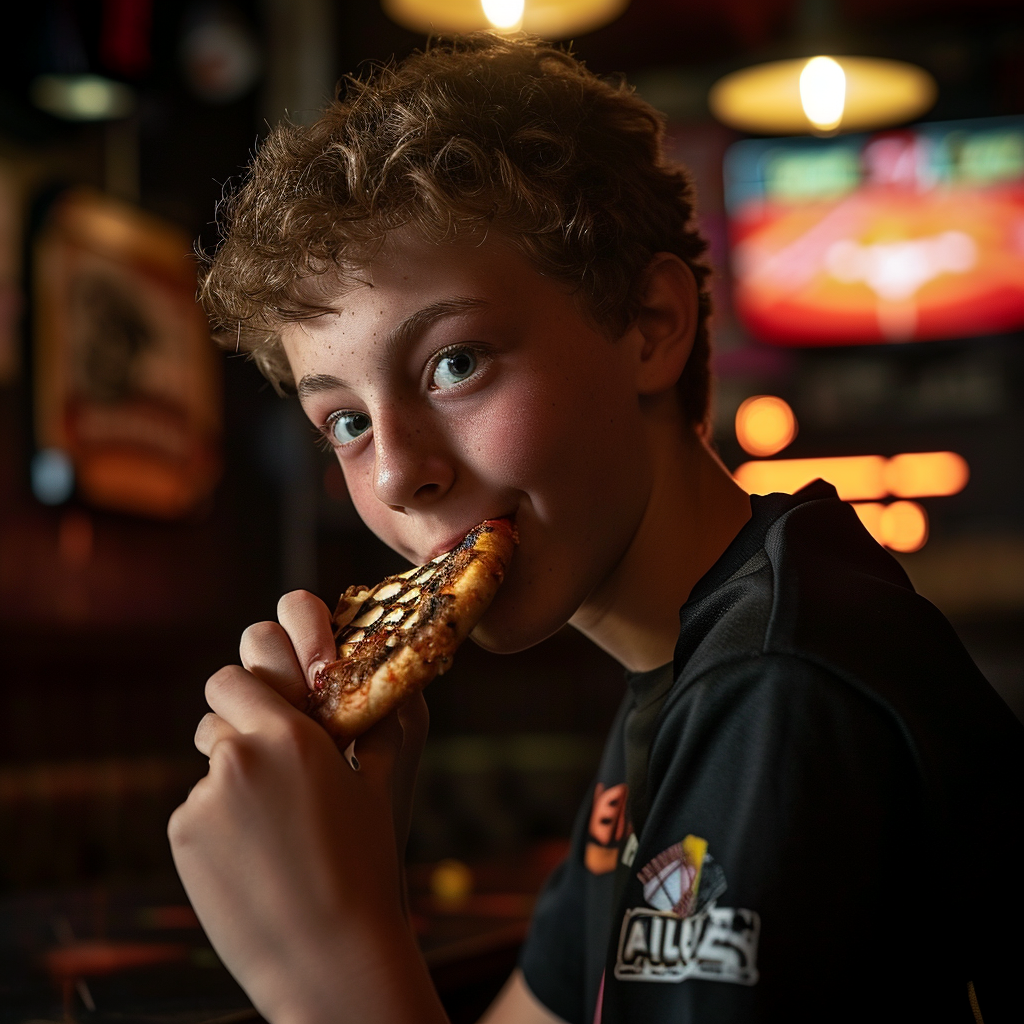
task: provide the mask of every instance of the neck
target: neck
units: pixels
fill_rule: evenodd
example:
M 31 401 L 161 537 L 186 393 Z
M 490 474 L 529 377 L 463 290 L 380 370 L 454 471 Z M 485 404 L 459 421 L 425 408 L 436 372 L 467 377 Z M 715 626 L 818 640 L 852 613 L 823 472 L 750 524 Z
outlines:
M 653 477 L 649 500 L 640 525 L 624 555 L 611 574 L 591 594 L 571 620 L 571 624 L 633 672 L 650 670 L 672 660 L 679 629 L 678 612 L 698 580 L 711 568 L 751 516 L 749 496 L 738 487 L 717 457 L 682 419 L 674 401 L 661 403 L 650 411 L 649 426 L 652 433 Z

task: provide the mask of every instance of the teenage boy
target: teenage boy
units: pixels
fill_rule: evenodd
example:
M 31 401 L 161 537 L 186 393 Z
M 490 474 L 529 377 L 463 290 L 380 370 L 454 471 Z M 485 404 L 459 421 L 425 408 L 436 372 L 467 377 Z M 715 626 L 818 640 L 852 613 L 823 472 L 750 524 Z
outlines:
M 437 47 L 357 83 L 310 128 L 279 127 L 263 145 L 228 214 L 226 236 L 204 283 L 204 298 L 222 338 L 249 349 L 271 380 L 295 389 L 306 413 L 340 460 L 355 508 L 376 534 L 415 564 L 433 558 L 485 517 L 514 516 L 521 541 L 499 595 L 472 636 L 490 651 L 520 651 L 569 622 L 626 666 L 627 692 L 565 861 L 545 890 L 518 970 L 486 1019 L 492 1022 L 958 1021 L 1010 1019 L 1021 958 L 1021 730 L 941 618 L 826 484 L 750 500 L 708 449 L 708 303 L 687 178 L 661 155 L 661 119 L 625 87 L 601 82 L 568 56 L 533 41 L 481 37 Z M 405 914 L 402 857 L 426 712 L 420 698 L 361 738 L 351 766 L 301 707 L 317 668 L 335 655 L 328 608 L 301 591 L 281 599 L 278 622 L 253 625 L 241 639 L 241 663 L 214 674 L 196 741 L 211 768 L 169 823 L 174 856 L 191 900 L 220 956 L 271 1022 L 425 1022 L 445 1019 Z

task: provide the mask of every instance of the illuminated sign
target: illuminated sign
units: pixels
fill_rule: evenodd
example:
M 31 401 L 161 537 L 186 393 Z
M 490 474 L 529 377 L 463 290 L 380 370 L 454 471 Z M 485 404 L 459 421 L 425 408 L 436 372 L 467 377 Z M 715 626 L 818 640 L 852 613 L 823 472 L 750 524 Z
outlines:
M 969 472 L 965 459 L 953 452 L 902 453 L 887 459 L 878 455 L 751 461 L 739 466 L 734 475 L 747 492 L 761 494 L 776 492 L 793 493 L 816 479 L 823 479 L 834 485 L 841 499 L 851 501 L 869 501 L 889 497 L 912 498 L 946 496 L 959 493 L 967 483 Z
M 745 462 L 734 471 L 735 481 L 750 494 L 794 493 L 819 478 L 835 486 L 839 498 L 851 503 L 865 527 L 879 543 L 896 551 L 909 552 L 921 549 L 928 537 L 928 515 L 918 503 L 905 499 L 949 496 L 961 492 L 970 478 L 969 466 L 960 455 L 951 451 L 901 453 L 888 458 L 876 455 L 760 460 Z M 743 448 L 752 454 L 774 454 L 790 442 L 778 444 L 783 428 L 791 441 L 797 430 L 796 419 L 787 403 L 774 396 L 753 396 L 740 405 L 735 418 L 736 435 Z M 885 504 L 886 497 L 900 499 Z
M 737 312 L 751 331 L 762 340 L 781 345 L 828 345 L 940 339 L 1006 332 L 1024 326 L 1024 118 L 1014 117 L 921 125 L 913 129 L 832 139 L 744 140 L 732 146 L 726 157 L 725 170 Z

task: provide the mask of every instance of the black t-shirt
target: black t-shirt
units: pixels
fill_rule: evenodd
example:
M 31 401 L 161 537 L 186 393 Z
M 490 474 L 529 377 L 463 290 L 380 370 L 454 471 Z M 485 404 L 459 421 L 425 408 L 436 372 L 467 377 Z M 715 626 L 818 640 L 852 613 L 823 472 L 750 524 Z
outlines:
M 672 667 L 628 677 L 628 692 L 611 732 L 594 787 L 576 821 L 570 854 L 543 891 L 520 962 L 527 985 L 545 1006 L 571 1024 L 637 1022 L 872 1021 L 971 1022 L 970 981 L 986 1024 L 1024 1020 L 1024 989 L 1018 979 L 1024 957 L 1024 730 L 986 682 L 939 611 L 915 594 L 903 570 L 862 528 L 853 510 L 820 481 L 796 494 L 752 498 L 753 516 L 680 611 L 681 629 Z

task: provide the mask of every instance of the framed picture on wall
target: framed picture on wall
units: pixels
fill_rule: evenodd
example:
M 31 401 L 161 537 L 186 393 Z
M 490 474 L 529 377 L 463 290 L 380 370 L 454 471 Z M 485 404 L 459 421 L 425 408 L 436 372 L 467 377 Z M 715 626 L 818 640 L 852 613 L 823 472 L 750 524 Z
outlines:
M 195 300 L 196 275 L 189 237 L 180 229 L 144 212 L 88 189 L 66 191 L 54 202 L 33 244 L 33 284 L 34 414 L 37 449 L 55 461 L 65 460 L 79 497 L 94 506 L 169 520 L 189 513 L 210 494 L 220 474 L 221 394 L 219 364 L 204 315 Z

